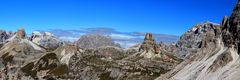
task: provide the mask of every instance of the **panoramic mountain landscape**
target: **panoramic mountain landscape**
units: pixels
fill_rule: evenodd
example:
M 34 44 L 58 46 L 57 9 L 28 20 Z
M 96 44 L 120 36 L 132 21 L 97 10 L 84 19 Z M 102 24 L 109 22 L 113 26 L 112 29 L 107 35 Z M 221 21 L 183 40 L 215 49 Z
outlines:
M 240 51 L 240 0 L 238 0 L 234 5 L 230 16 L 226 16 L 222 15 L 222 22 L 214 22 L 208 21 L 196 24 L 185 31 L 182 35 L 166 34 L 152 32 L 136 31 L 128 32 L 106 27 L 83 28 L 81 27 L 77 29 L 37 29 L 33 30 L 27 27 L 18 27 L 18 29 L 13 31 L 9 28 L 0 28 L 0 80 L 240 80 L 240 56 L 239 58 Z M 159 28 L 155 27 L 155 29 L 166 29 L 159 27 Z M 147 30 L 147 28 L 142 28 Z

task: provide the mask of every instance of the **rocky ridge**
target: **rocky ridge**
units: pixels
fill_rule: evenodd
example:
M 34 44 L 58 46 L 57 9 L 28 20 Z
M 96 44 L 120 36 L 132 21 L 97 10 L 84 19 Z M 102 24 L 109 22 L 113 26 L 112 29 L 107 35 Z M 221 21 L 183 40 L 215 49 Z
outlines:
M 5 41 L 11 37 L 12 35 L 12 33 L 2 30 L 0 30 L 0 48 L 4 45 Z
M 26 38 L 24 29 L 20 29 L 15 36 L 12 37 L 8 42 L 3 45 L 0 50 L 0 55 L 1 59 L 0 61 L 2 66 L 1 69 L 1 74 L 0 78 L 3 79 L 17 79 L 20 77 L 18 76 L 23 76 L 21 72 L 21 67 L 26 64 L 33 60 L 35 60 L 41 56 L 41 54 L 42 56 L 44 51 L 45 53 L 45 49 L 42 48 L 37 45 L 36 45 L 27 39 Z
M 232 14 L 229 18 L 225 16 L 222 21 L 221 25 L 215 25 L 215 27 L 203 31 L 197 27 L 195 27 L 191 30 L 183 35 L 178 43 L 179 51 L 186 52 L 186 56 L 183 62 L 179 64 L 176 68 L 169 72 L 165 74 L 160 76 L 157 80 L 235 80 L 240 79 L 239 74 L 238 72 L 240 68 L 238 67 L 240 66 L 239 61 L 239 27 L 239 12 L 240 2 L 239 0 Z M 210 25 L 214 25 L 212 22 Z M 193 35 L 195 34 L 201 34 L 199 35 Z M 194 44 L 190 46 L 189 44 Z
M 47 32 L 41 33 L 37 31 L 33 32 L 31 37 L 30 38 L 31 41 L 38 45 L 43 47 L 44 48 L 49 50 L 53 50 L 57 49 L 60 45 L 63 45 L 63 42 L 61 41 L 55 36 L 51 33 Z
M 119 47 L 119 46 L 112 42 L 111 38 L 103 37 L 99 37 L 99 35 L 87 35 L 87 37 L 82 40 L 80 38 L 80 43 L 68 43 L 57 45 L 60 43 L 57 37 L 50 33 L 46 32 L 45 33 L 35 32 L 32 33 L 31 37 L 26 36 L 25 29 L 19 29 L 13 36 L 8 38 L 5 42 L 3 46 L 0 50 L 0 69 L 1 79 L 18 79 L 22 80 L 51 79 L 75 79 L 98 80 L 110 80 L 114 79 L 119 80 L 126 79 L 124 80 L 141 79 L 154 79 L 160 75 L 174 68 L 181 60 L 171 54 L 166 50 L 161 49 L 160 46 L 163 46 L 165 44 L 158 44 L 154 39 L 151 33 L 146 34 L 146 37 L 143 43 L 139 45 L 129 49 L 123 49 Z M 154 55 L 162 55 L 158 57 L 145 57 L 148 55 L 141 55 L 147 52 Z M 91 46 L 78 46 L 83 45 L 89 44 Z M 86 40 L 91 40 L 86 44 Z M 164 59 L 167 57 L 169 59 Z M 164 57 L 162 56 L 167 55 Z

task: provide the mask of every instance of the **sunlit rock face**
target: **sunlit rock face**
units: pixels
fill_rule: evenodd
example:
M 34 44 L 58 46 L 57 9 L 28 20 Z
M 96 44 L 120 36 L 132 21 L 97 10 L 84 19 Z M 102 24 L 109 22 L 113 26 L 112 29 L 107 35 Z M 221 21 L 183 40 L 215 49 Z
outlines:
M 97 80 L 127 80 L 154 79 L 163 74 L 171 70 L 178 64 L 183 60 L 176 57 L 173 52 L 167 52 L 172 49 L 167 50 L 168 46 L 163 43 L 157 43 L 154 39 L 153 34 L 149 33 L 146 34 L 146 38 L 144 39 L 142 44 L 137 45 L 130 48 L 124 49 L 115 44 L 110 37 L 103 36 L 97 35 L 87 35 L 80 39 L 78 43 L 65 42 L 64 44 L 58 44 L 62 42 L 56 37 L 52 34 L 48 32 L 41 33 L 34 31 L 30 37 L 27 36 L 24 29 L 20 29 L 11 37 L 5 37 L 9 34 L 5 34 L 3 31 L 3 38 L 4 45 L 0 49 L 0 79 L 9 80 L 9 79 L 18 80 L 40 80 L 44 79 L 48 80 L 57 79 L 55 80 L 68 79 Z M 161 47 L 165 47 L 162 50 Z
M 222 20 L 223 34 L 223 38 L 225 45 L 226 46 L 230 47 L 231 46 L 235 46 L 235 47 L 238 51 L 239 54 L 240 52 L 240 47 L 239 49 L 240 45 L 240 3 L 238 2 L 233 11 L 231 16 L 228 18 L 229 17 L 224 17 L 223 22 Z
M 177 46 L 176 52 L 174 52 L 178 55 L 177 56 L 181 58 L 185 58 L 191 54 L 193 54 L 197 52 L 197 50 L 201 48 L 206 46 L 208 44 L 206 43 L 213 42 L 217 42 L 215 41 L 219 38 L 221 38 L 222 32 L 221 34 L 221 29 L 220 25 L 212 22 L 205 22 L 207 23 L 203 23 L 197 24 L 192 28 L 181 36 L 179 41 L 178 42 L 176 46 Z
M 13 34 L 4 30 L 0 30 L 0 48 L 4 45 L 8 38 L 9 39 L 12 35 Z
M 26 35 L 25 29 L 21 28 L 20 28 L 17 33 L 18 37 L 22 39 L 23 39 L 27 36 Z
M 238 2 L 232 14 L 229 18 L 226 16 L 224 17 L 220 26 L 221 27 L 214 27 L 210 29 L 202 30 L 198 28 L 193 29 L 188 32 L 183 36 L 182 36 L 179 44 L 180 50 L 178 50 L 184 52 L 188 52 L 188 54 L 185 58 L 183 62 L 180 64 L 173 70 L 165 74 L 160 76 L 157 80 L 235 80 L 240 79 L 238 71 L 240 71 L 239 56 L 239 41 L 240 29 L 239 25 L 240 19 L 239 20 L 240 12 L 240 2 Z M 185 48 L 184 45 L 188 45 Z
M 4 42 L 5 41 L 9 38 L 10 38 L 10 36 L 11 34 L 3 30 L 0 30 L 0 42 Z
M 154 39 L 153 34 L 149 33 L 148 32 L 145 36 L 145 38 L 143 44 L 141 46 L 140 50 L 148 51 L 153 50 L 153 51 L 155 54 L 159 54 L 160 52 L 160 47 Z
M 35 31 L 34 33 L 33 31 L 31 38 L 30 36 L 30 40 L 36 44 L 41 46 L 49 50 L 53 50 L 57 49 L 60 45 L 64 45 L 62 44 L 64 43 L 51 33 L 47 32 L 42 33 Z
M 11 37 L 11 39 L 5 43 L 3 47 L 1 47 L 0 52 L 0 57 L 1 57 L 0 61 L 1 79 L 22 79 L 17 76 L 23 76 L 25 75 L 21 73 L 21 67 L 26 64 L 27 64 L 32 61 L 36 60 L 40 57 L 42 56 L 45 51 L 46 50 L 37 45 L 33 43 L 24 37 L 22 33 L 24 33 L 23 29 L 18 32 L 16 36 Z
M 145 36 L 143 43 L 140 45 L 139 52 L 141 52 L 141 56 L 144 56 L 146 58 L 151 58 L 156 56 L 161 57 L 160 52 L 160 46 L 155 40 L 152 33 L 147 33 Z

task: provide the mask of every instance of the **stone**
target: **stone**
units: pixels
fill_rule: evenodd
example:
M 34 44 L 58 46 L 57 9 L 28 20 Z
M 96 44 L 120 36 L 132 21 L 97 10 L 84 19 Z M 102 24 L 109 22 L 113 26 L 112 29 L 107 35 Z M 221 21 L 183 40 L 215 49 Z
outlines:
M 30 40 L 36 44 L 41 46 L 47 49 L 51 50 L 55 50 L 56 49 L 61 45 L 62 45 L 63 41 L 62 43 L 61 40 L 57 37 L 55 36 L 51 33 L 47 32 L 41 33 L 37 31 L 35 31 L 32 33 L 32 37 L 31 35 Z
M 161 49 L 160 45 L 158 45 L 154 39 L 153 34 L 151 33 L 147 33 L 145 36 L 144 40 L 140 48 L 139 47 L 139 51 L 144 51 L 148 52 L 151 51 L 155 53 L 155 54 L 159 54 L 160 52 L 160 47 Z
M 153 40 L 153 36 L 152 33 L 148 33 L 145 35 L 145 39 L 143 40 Z
M 240 17 L 239 19 L 240 15 L 240 3 L 239 0 L 233 11 L 230 17 L 229 18 L 229 19 L 225 16 L 222 22 L 221 26 L 223 29 L 222 35 L 223 39 L 224 45 L 228 47 L 234 46 L 237 50 L 239 54 L 240 52 Z
M 0 30 L 0 48 L 6 43 L 7 39 L 9 39 L 12 35 L 8 32 L 4 30 Z
M 25 30 L 22 28 L 20 28 L 17 33 L 17 35 L 20 37 L 18 38 L 24 39 L 26 36 Z
M 116 44 L 112 39 L 111 37 L 101 35 L 97 34 L 89 34 L 87 35 L 80 36 L 82 37 L 75 43 L 79 46 L 77 47 L 84 48 L 97 48 L 105 46 L 109 46 L 120 47 L 120 45 Z
M 230 28 L 229 21 L 228 17 L 226 16 L 224 16 L 224 17 L 221 24 L 222 28 L 227 30 L 228 29 Z

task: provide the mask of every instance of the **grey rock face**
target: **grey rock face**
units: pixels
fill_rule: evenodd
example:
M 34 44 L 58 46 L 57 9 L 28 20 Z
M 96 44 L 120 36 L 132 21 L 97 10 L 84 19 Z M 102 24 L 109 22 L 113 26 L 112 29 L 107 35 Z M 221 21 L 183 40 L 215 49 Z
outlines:
M 21 66 L 22 66 L 32 61 L 36 60 L 42 55 L 45 50 L 40 48 L 39 46 L 35 45 L 34 45 L 29 41 L 25 39 L 14 39 L 4 45 L 0 50 L 0 58 L 1 56 L 0 64 L 4 64 L 4 67 L 1 67 L 1 76 L 0 78 L 3 79 L 22 79 L 20 78 L 25 76 L 21 73 Z
M 45 79 L 49 80 L 54 79 L 58 80 L 61 79 L 69 79 L 92 80 L 117 80 L 150 79 L 154 79 L 160 75 L 163 74 L 172 69 L 182 61 L 171 54 L 167 54 L 168 49 L 167 51 L 162 50 L 161 53 L 166 52 L 166 54 L 162 55 L 164 57 L 154 57 L 150 59 L 147 59 L 139 55 L 142 54 L 138 51 L 141 44 L 135 46 L 130 49 L 122 49 L 117 45 L 108 37 L 96 35 L 86 36 L 82 37 L 88 37 L 79 40 L 79 44 L 78 46 L 73 44 L 58 45 L 58 39 L 50 33 L 46 33 L 34 32 L 29 40 L 25 38 L 27 37 L 20 34 L 25 32 L 21 31 L 14 35 L 0 50 L 0 79 L 13 79 L 28 80 Z M 160 45 L 156 42 L 154 40 L 151 34 L 147 34 L 145 40 L 142 44 L 147 45 L 148 49 L 142 49 L 145 51 L 149 50 L 149 52 L 153 51 L 152 54 L 159 54 L 158 50 Z M 55 49 L 56 45 L 60 46 Z M 162 43 L 161 46 L 165 46 Z M 78 47 L 80 45 L 83 47 Z M 81 44 L 84 43 L 84 45 Z
M 95 34 L 91 34 L 89 35 L 85 35 L 81 36 L 81 38 L 75 43 L 81 48 L 96 48 L 104 46 L 112 46 L 119 47 L 121 46 L 116 44 L 112 41 L 111 37 L 108 37 L 100 35 Z
M 69 75 L 70 79 L 85 79 L 89 80 L 93 79 L 108 80 L 131 80 L 138 79 L 136 80 L 143 79 L 154 79 L 160 75 L 161 74 L 165 73 L 170 70 L 174 68 L 178 63 L 176 62 L 166 62 L 162 60 L 164 59 L 158 58 L 147 59 L 140 56 L 139 53 L 131 53 L 127 53 L 121 49 L 120 48 L 108 47 L 100 47 L 102 48 L 94 49 L 85 49 L 83 53 L 74 55 L 71 59 L 70 62 L 70 71 Z M 108 58 L 111 56 L 113 58 Z
M 229 47 L 234 46 L 238 51 L 238 55 L 240 52 L 240 17 L 239 19 L 240 15 L 240 2 L 238 2 L 233 11 L 231 16 L 229 18 L 225 16 L 222 22 L 223 31 L 222 35 L 223 37 L 223 41 L 225 45 L 225 46 Z
M 0 30 L 0 49 L 2 47 L 6 40 L 10 38 L 12 35 L 9 33 L 3 30 Z
M 62 43 L 57 37 L 52 34 L 48 32 L 41 33 L 36 31 L 34 32 L 33 32 L 31 37 L 30 40 L 36 44 L 37 44 L 45 48 L 50 50 L 54 50 L 60 46 L 61 44 L 62 46 Z
M 182 36 L 180 38 L 179 42 L 177 44 L 177 49 L 176 53 L 179 57 L 184 58 L 190 54 L 191 53 L 197 52 L 195 51 L 203 47 L 208 43 L 212 41 L 216 41 L 216 39 L 221 37 L 222 33 L 221 35 L 221 27 L 217 24 L 209 22 L 205 22 L 207 23 L 199 24 L 198 24 L 192 28 L 192 29 L 187 32 Z
M 148 52 L 152 50 L 152 52 L 154 52 L 156 54 L 160 54 L 160 47 L 156 42 L 154 39 L 153 34 L 149 33 L 148 32 L 145 36 L 144 42 L 142 44 L 139 50 L 140 52 L 142 50 Z
M 26 38 L 26 34 L 25 29 L 21 28 L 20 28 L 17 33 L 17 36 L 21 39 L 22 39 Z
M 184 57 L 182 58 L 186 59 L 173 70 L 164 75 L 159 77 L 158 80 L 169 80 L 173 79 L 180 80 L 178 79 L 189 80 L 210 80 L 217 79 L 221 80 L 221 79 L 225 80 L 232 79 L 239 79 L 238 73 L 232 73 L 235 71 L 240 68 L 233 65 L 238 65 L 240 64 L 236 62 L 239 60 L 240 46 L 239 39 L 240 41 L 240 1 L 238 1 L 238 2 L 230 18 L 229 18 L 225 16 L 222 21 L 221 25 L 216 25 L 212 23 L 206 23 L 198 25 L 184 34 L 181 38 L 177 45 L 179 48 L 177 52 L 180 56 L 183 54 L 188 54 Z
M 0 42 L 3 42 L 9 38 L 10 38 L 10 36 L 6 31 L 2 30 L 0 30 Z

